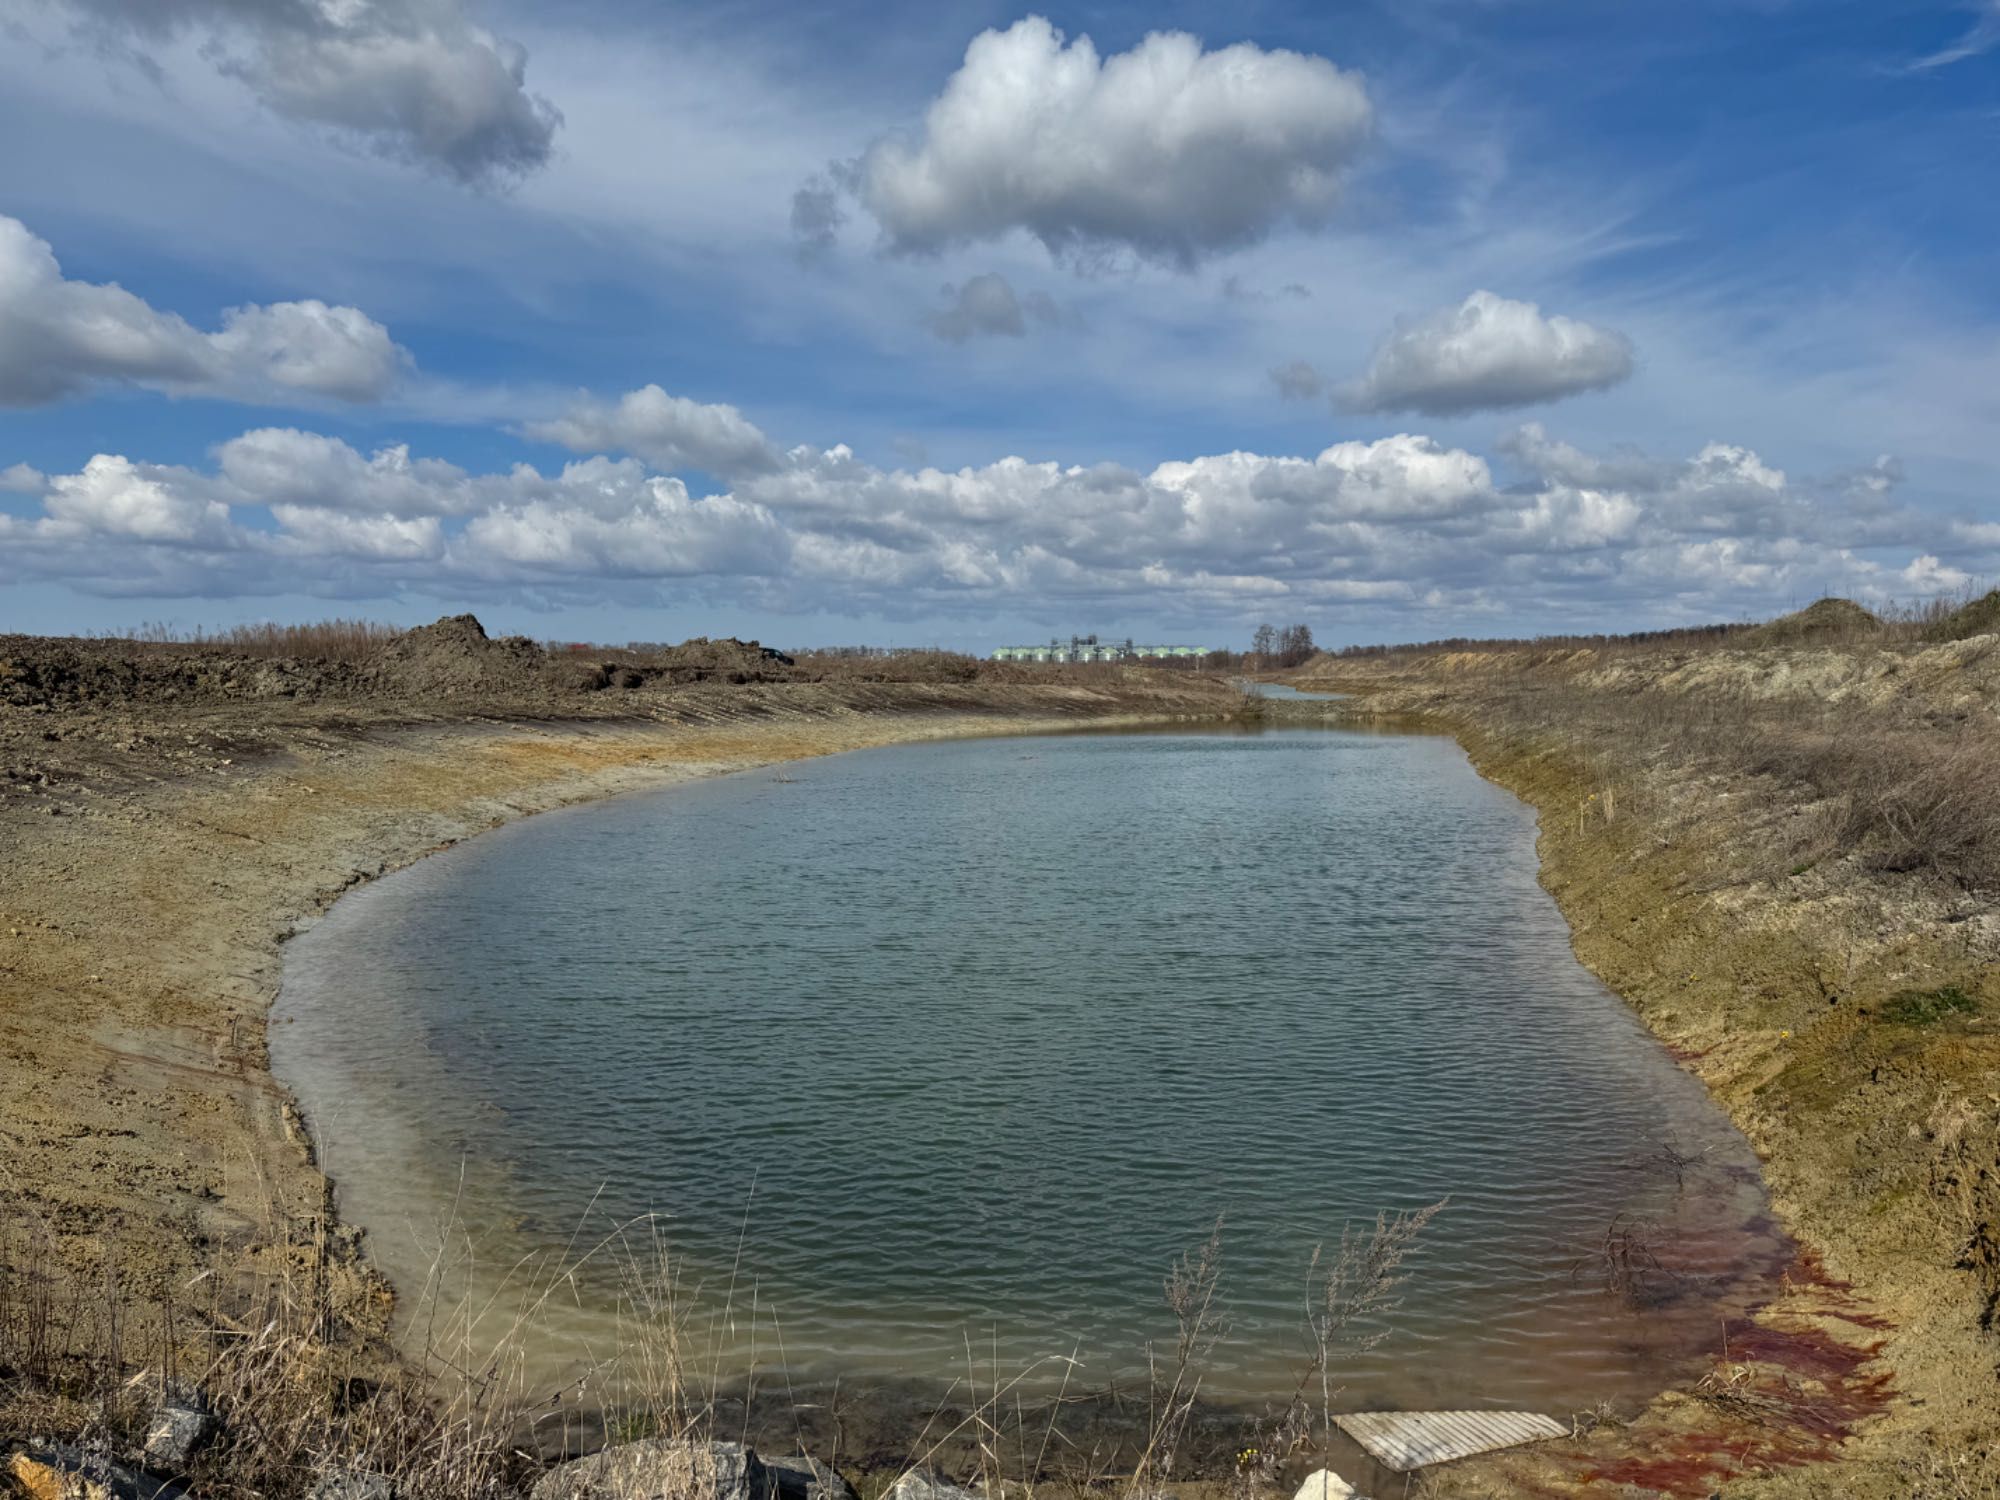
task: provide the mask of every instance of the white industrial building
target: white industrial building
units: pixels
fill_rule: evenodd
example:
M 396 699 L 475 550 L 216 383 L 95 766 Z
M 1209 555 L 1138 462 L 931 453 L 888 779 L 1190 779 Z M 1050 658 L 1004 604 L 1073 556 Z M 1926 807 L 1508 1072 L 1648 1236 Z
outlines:
M 1129 638 L 1121 642 L 1107 642 L 1094 635 L 1073 636 L 1066 642 L 1057 637 L 1044 645 L 998 647 L 991 654 L 992 660 L 1028 663 L 1101 663 L 1184 660 L 1201 658 L 1209 654 L 1212 648 L 1196 645 L 1139 645 Z

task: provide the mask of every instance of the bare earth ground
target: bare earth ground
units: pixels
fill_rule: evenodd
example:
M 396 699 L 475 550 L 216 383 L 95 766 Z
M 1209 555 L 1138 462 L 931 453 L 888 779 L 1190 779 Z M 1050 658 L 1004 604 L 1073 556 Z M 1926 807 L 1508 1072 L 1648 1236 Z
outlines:
M 1993 899 L 1924 869 L 1887 870 L 1822 833 L 1822 802 L 1779 777 L 1720 771 L 1711 748 L 1670 742 L 1632 706 L 1831 705 L 1857 722 L 1991 734 L 2000 685 L 1994 662 L 1959 643 L 1949 661 L 1891 652 L 1728 651 L 1681 660 L 1571 655 L 1319 663 L 1296 681 L 1365 695 L 1334 713 L 1420 714 L 1457 732 L 1483 772 L 1539 808 L 1544 879 L 1570 919 L 1578 952 L 1688 1061 L 1759 1148 L 1784 1221 L 1806 1247 L 1788 1297 L 1732 1340 L 1711 1378 L 1577 1440 L 1428 1477 L 1428 1494 L 1939 1497 L 1997 1493 L 1995 1299 L 2000 1293 L 2000 1042 Z M 461 642 L 383 674 L 139 659 L 81 647 L 52 665 L 47 643 L 0 641 L 0 1258 L 45 1243 L 84 1281 L 111 1274 L 143 1305 L 213 1274 L 293 1255 L 322 1220 L 328 1192 L 265 1064 L 264 1025 L 284 938 L 352 885 L 505 820 L 583 799 L 804 756 L 914 739 L 1234 712 L 1223 687 L 1145 672 L 1052 682 L 1019 672 L 976 681 L 803 681 L 757 671 L 680 671 L 628 681 L 613 664 L 541 663 L 525 680 L 499 644 Z M 336 1298 L 357 1326 L 379 1326 L 387 1305 L 357 1256 L 335 1254 Z M 1958 985 L 1984 1010 L 1907 1025 L 1883 1021 L 1888 1000 Z

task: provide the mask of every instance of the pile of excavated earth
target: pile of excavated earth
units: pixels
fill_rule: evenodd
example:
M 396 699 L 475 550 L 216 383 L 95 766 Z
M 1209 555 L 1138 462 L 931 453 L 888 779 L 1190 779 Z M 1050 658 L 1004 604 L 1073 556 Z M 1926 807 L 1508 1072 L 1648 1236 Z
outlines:
M 735 684 L 809 680 L 790 657 L 750 641 L 697 639 L 630 661 L 627 653 L 596 653 L 584 648 L 553 651 L 525 637 L 490 638 L 474 615 L 453 616 L 396 636 L 365 662 L 252 657 L 221 648 L 92 639 L 0 636 L 0 703 L 13 706 L 172 705 L 293 699 L 436 703 L 446 700 L 558 705 L 575 695 L 707 682 Z

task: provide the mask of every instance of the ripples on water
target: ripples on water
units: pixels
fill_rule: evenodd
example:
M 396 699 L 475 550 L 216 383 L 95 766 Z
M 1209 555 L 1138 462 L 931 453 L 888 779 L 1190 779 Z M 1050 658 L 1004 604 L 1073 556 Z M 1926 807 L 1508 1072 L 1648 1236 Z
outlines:
M 493 1264 L 568 1240 L 579 1224 L 653 1212 L 710 1293 L 740 1264 L 796 1375 L 962 1372 L 967 1335 L 1007 1365 L 1077 1350 L 1089 1385 L 1143 1370 L 1144 1345 L 1173 1335 L 1159 1292 L 1166 1267 L 1223 1216 L 1227 1336 L 1205 1392 L 1256 1400 L 1290 1392 L 1300 1358 L 1302 1285 L 1311 1250 L 1353 1220 L 1451 1197 L 1419 1247 L 1393 1338 L 1344 1370 L 1349 1405 L 1506 1403 L 1562 1412 L 1658 1388 L 1662 1371 L 1756 1293 L 1771 1249 L 1749 1148 L 1631 1016 L 1573 960 L 1562 919 L 1536 881 L 1531 815 L 1438 738 L 1292 730 L 1262 734 L 1089 735 L 944 743 L 865 752 L 554 813 L 495 832 L 349 896 L 290 949 L 273 1054 L 313 1122 L 347 1214 L 400 1285 L 421 1280 L 425 1231 L 458 1195 Z M 1615 1223 L 1645 1226 L 1685 1294 L 1641 1312 L 1605 1291 L 1589 1257 Z M 581 1323 L 614 1300 L 611 1271 L 583 1277 Z M 1701 1157 L 1682 1186 L 1654 1159 L 1666 1144 Z

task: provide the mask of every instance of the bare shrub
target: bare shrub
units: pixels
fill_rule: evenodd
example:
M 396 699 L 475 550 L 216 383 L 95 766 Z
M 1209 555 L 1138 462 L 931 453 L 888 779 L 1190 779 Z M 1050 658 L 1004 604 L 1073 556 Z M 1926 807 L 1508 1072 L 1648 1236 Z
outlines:
M 1149 1420 L 1147 1441 L 1131 1477 L 1130 1488 L 1136 1494 L 1149 1493 L 1155 1484 L 1173 1474 L 1175 1456 L 1198 1397 L 1204 1364 L 1227 1327 L 1216 1308 L 1216 1295 L 1220 1283 L 1222 1220 L 1219 1216 L 1207 1240 L 1199 1248 L 1185 1252 L 1170 1270 L 1163 1284 L 1164 1299 L 1177 1324 L 1174 1358 L 1164 1374 L 1155 1365 L 1149 1380 Z
M 1637 1309 L 1648 1309 L 1672 1300 L 1683 1288 L 1683 1278 L 1663 1262 L 1658 1251 L 1663 1231 L 1655 1222 L 1622 1213 L 1611 1221 L 1600 1240 L 1570 1264 L 1571 1279 L 1589 1278 L 1598 1281 L 1605 1293 Z
M 1422 1232 L 1449 1205 L 1448 1197 L 1413 1212 L 1378 1212 L 1371 1229 L 1344 1228 L 1331 1259 L 1316 1245 L 1307 1276 L 1305 1316 L 1311 1347 L 1305 1380 L 1319 1383 L 1322 1421 L 1331 1428 L 1333 1398 L 1339 1388 L 1332 1382 L 1341 1361 L 1374 1350 L 1391 1332 L 1390 1316 L 1401 1306 L 1401 1290 L 1408 1277 L 1401 1268 Z
M 260 658 L 289 658 L 364 663 L 373 660 L 381 648 L 405 632 L 399 627 L 376 621 L 337 618 L 314 622 L 246 624 L 210 630 L 198 626 L 185 629 L 166 622 L 148 622 L 125 638 L 144 644 L 181 646 Z

